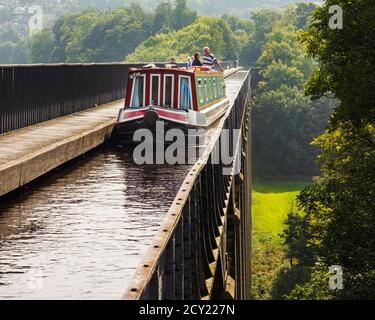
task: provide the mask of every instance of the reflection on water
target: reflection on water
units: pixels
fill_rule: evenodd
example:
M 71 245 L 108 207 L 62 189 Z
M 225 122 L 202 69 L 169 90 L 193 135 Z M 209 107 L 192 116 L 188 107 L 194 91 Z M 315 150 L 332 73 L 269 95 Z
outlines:
M 120 149 L 105 147 L 90 155 L 40 183 L 32 190 L 0 205 L 0 298 L 23 299 L 113 299 L 120 298 L 157 229 L 174 198 L 189 168 L 185 166 L 136 166 L 130 159 L 130 153 Z

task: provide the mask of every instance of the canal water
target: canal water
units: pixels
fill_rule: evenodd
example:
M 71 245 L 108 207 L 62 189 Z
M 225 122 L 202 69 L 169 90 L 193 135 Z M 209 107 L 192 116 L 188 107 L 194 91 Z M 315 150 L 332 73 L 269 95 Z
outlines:
M 120 299 L 154 236 L 190 168 L 190 165 L 154 165 L 138 166 L 132 160 L 132 150 L 111 146 L 103 146 L 41 179 L 27 189 L 23 189 L 6 199 L 0 197 L 0 299 Z M 247 73 L 240 72 L 226 80 L 228 98 L 233 101 Z
M 149 165 L 141 167 L 133 164 L 131 151 L 119 148 L 106 146 L 101 148 L 44 179 L 28 191 L 23 190 L 0 206 L 0 299 L 120 299 L 129 281 L 175 197 L 189 169 L 188 166 Z

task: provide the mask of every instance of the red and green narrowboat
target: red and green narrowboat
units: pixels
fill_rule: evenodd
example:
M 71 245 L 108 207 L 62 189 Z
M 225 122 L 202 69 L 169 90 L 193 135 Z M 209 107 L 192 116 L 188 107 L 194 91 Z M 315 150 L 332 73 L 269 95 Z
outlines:
M 189 70 L 182 68 L 158 68 L 154 66 L 149 68 L 130 69 L 125 100 L 125 106 L 120 111 L 116 127 L 116 137 L 129 141 L 137 129 L 154 129 L 157 121 L 163 121 L 165 129 L 178 128 L 185 130 L 191 128 L 200 128 L 207 129 L 213 126 L 224 114 L 229 105 L 229 101 L 226 96 L 226 89 L 223 73 L 204 67 L 195 67 Z

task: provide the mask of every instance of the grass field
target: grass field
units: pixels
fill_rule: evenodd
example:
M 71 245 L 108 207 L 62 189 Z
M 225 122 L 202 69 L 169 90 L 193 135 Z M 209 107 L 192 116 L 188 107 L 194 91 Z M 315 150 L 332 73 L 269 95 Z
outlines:
M 271 289 L 273 280 L 278 271 L 288 263 L 285 258 L 284 247 L 283 249 L 282 240 L 279 235 L 283 232 L 284 226 L 284 221 L 289 213 L 295 205 L 295 200 L 298 193 L 310 182 L 267 181 L 262 180 L 254 182 L 253 191 L 253 203 L 252 207 L 253 225 L 253 231 L 252 290 L 253 299 L 272 299 Z

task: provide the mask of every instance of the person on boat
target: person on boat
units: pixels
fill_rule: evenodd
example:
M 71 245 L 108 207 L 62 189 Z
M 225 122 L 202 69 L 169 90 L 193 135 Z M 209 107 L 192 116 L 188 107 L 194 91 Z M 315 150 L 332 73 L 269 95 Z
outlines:
M 203 55 L 203 66 L 214 68 L 217 66 L 220 70 L 222 72 L 224 72 L 224 70 L 216 57 L 211 53 L 210 48 L 206 46 L 203 50 L 204 54 Z
M 192 58 L 190 57 L 188 57 L 186 65 L 187 69 L 191 69 L 192 67 Z
M 194 59 L 192 63 L 192 66 L 203 66 L 203 65 L 200 59 L 200 53 L 198 52 L 197 51 L 194 55 Z
M 176 58 L 172 57 L 170 60 L 169 66 L 171 67 L 169 68 L 177 68 L 179 67 L 177 63 Z

